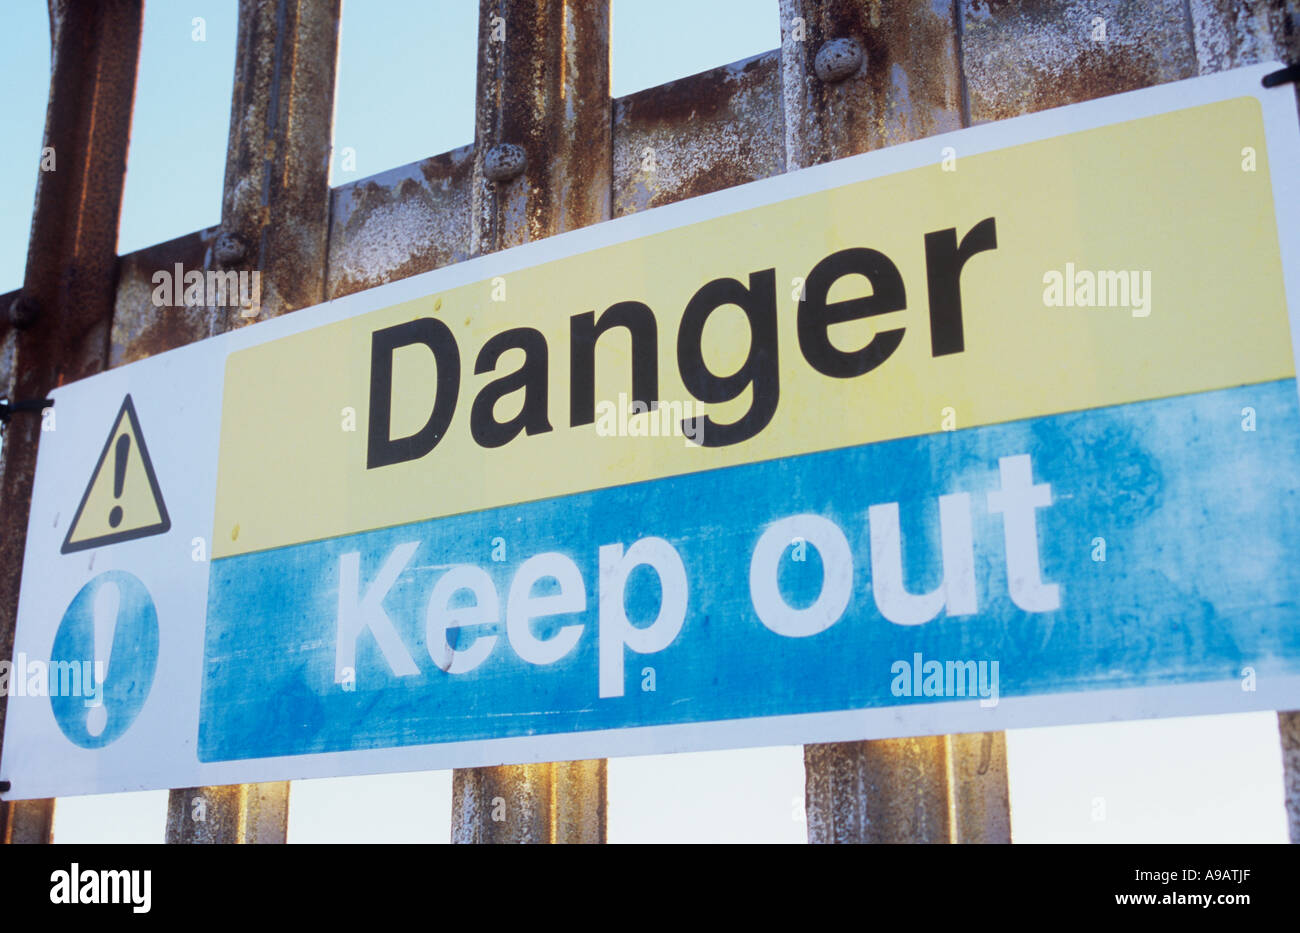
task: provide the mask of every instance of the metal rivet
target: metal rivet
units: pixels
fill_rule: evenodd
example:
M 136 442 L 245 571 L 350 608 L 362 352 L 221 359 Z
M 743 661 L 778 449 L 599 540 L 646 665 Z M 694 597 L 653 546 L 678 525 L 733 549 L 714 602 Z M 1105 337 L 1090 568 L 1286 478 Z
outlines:
M 865 53 L 857 40 L 852 38 L 839 38 L 826 42 L 816 55 L 814 65 L 818 78 L 827 83 L 835 83 L 850 77 L 859 70 L 865 59 Z
M 523 172 L 527 162 L 526 153 L 522 147 L 511 143 L 500 143 L 490 148 L 484 159 L 484 176 L 492 182 L 502 183 L 510 181 Z
M 12 301 L 8 310 L 8 319 L 12 326 L 18 329 L 25 329 L 34 323 L 39 314 L 39 306 L 33 298 L 24 295 L 20 295 Z
M 240 237 L 233 233 L 222 231 L 217 237 L 214 246 L 214 253 L 217 261 L 223 265 L 229 265 L 237 263 L 244 258 L 246 251 L 246 246 Z

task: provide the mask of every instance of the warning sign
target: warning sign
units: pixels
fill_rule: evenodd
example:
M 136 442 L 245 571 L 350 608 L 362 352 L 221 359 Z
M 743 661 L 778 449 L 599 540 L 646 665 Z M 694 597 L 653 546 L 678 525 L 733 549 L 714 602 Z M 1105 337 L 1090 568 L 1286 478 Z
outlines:
M 124 400 L 79 505 L 60 552 L 68 553 L 163 533 L 170 529 L 170 521 L 130 394 Z
M 0 661 L 0 691 L 9 689 L 0 774 L 3 800 L 923 735 L 1300 708 L 1300 209 L 1300 135 L 1291 91 L 1263 88 L 1270 62 L 897 145 L 655 208 L 359 291 L 51 389 L 59 427 L 40 436 L 12 653 Z

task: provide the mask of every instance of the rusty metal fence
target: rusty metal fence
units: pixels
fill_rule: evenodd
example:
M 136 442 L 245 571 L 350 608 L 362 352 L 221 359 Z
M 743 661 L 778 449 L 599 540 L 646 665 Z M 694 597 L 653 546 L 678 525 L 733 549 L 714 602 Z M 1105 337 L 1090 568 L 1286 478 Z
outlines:
M 154 306 L 150 276 L 160 268 L 259 270 L 262 277 L 262 319 L 539 238 L 791 170 L 988 121 L 1258 62 L 1300 58 L 1300 7 L 1295 0 L 780 0 L 781 48 L 621 98 L 609 97 L 610 0 L 480 0 L 474 143 L 332 189 L 328 177 L 341 0 L 240 0 L 235 75 L 220 225 L 118 257 L 115 248 L 143 15 L 143 0 L 49 0 L 53 61 L 44 143 L 58 152 L 59 171 L 40 174 L 23 288 L 0 298 L 0 396 L 41 399 L 48 388 L 248 324 L 221 307 Z M 1005 734 L 991 733 L 806 746 L 807 835 L 812 842 L 1010 842 Z M 601 842 L 606 836 L 606 762 L 587 761 L 457 771 L 454 777 L 452 839 L 457 842 Z M 290 785 L 284 783 L 171 790 L 165 835 L 168 842 L 284 842 Z M 40 419 L 14 419 L 6 432 L 0 471 L 0 657 L 10 658 Z M 50 841 L 54 800 L 0 803 L 0 841 Z M 1279 714 L 1290 835 L 1300 843 L 1300 712 Z M 512 818 L 498 822 L 488 817 L 497 796 L 510 801 Z M 196 799 L 204 801 L 206 820 L 192 820 Z

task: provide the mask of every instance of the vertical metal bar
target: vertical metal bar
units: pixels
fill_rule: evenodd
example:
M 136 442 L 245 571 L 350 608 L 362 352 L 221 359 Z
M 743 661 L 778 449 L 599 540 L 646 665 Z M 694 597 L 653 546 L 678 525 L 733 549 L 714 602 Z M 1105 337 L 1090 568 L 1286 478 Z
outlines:
M 1199 73 L 1206 74 L 1273 60 L 1293 61 L 1300 56 L 1300 5 L 1293 0 L 1265 0 L 1253 3 L 1242 3 L 1237 0 L 1189 0 L 1187 5 Z
M 222 227 L 209 264 L 261 275 L 261 304 L 256 314 L 239 309 L 213 308 L 210 324 L 212 334 L 324 301 L 329 213 L 328 173 L 341 0 L 241 0 L 235 74 L 223 200 Z M 289 783 L 273 783 L 173 789 L 169 798 L 166 838 L 169 843 L 284 843 L 287 833 Z
M 924 0 L 858 0 L 826 3 L 815 0 L 781 0 L 781 18 L 787 166 L 794 169 L 962 127 L 962 87 L 956 9 Z M 811 745 L 805 747 L 807 825 L 809 842 L 1010 842 L 1010 822 L 1004 734 L 987 733 Z M 865 59 L 857 71 L 837 80 L 819 77 L 815 65 L 818 52 L 835 39 L 857 44 Z
M 260 271 L 262 280 L 261 314 L 247 317 L 239 310 L 218 331 L 316 304 L 324 300 L 330 202 L 328 181 L 341 0 L 240 0 L 239 31 L 223 199 L 222 234 L 238 242 L 218 243 L 216 261 L 228 267 L 237 266 Z
M 1290 712 L 1279 712 L 1278 716 L 1282 755 L 1284 791 L 1284 804 L 1290 841 L 1295 844 L 1300 844 L 1300 710 Z
M 532 0 L 480 0 L 479 43 L 474 164 L 472 247 L 477 253 L 488 253 L 609 219 L 612 161 L 609 85 L 609 0 L 581 4 Z M 508 182 L 493 182 L 484 174 L 488 153 L 499 144 L 520 146 L 527 160 L 521 174 Z
M 287 829 L 289 782 L 271 782 L 257 784 L 216 786 L 171 790 L 168 801 L 166 842 L 174 844 L 235 843 L 262 844 L 286 842 Z
M 782 55 L 787 167 L 791 170 L 961 128 L 963 124 L 961 71 L 958 57 L 957 20 L 952 5 L 919 0 L 781 0 Z M 815 57 L 829 41 L 848 40 L 858 44 L 866 60 L 856 73 L 835 82 L 817 77 Z
M 1001 843 L 1010 842 L 1010 820 L 1004 732 L 996 732 L 805 746 L 806 796 L 809 841 L 820 843 Z
M 11 398 L 40 399 L 55 385 L 92 374 L 104 366 L 114 295 L 115 250 L 143 12 L 142 0 L 111 0 L 83 5 L 72 0 L 50 0 L 49 9 L 52 45 L 51 81 L 43 146 L 53 151 L 54 170 L 40 172 L 20 307 L 16 315 L 8 308 L 2 310 L 24 328 L 16 333 Z M 0 480 L 0 657 L 11 658 L 25 542 L 41 417 L 18 416 L 6 428 Z M 52 832 L 54 800 L 0 803 L 0 842 L 49 842 Z M 6 699 L 0 697 L 0 733 L 2 737 Z
M 612 158 L 609 88 L 609 0 L 575 3 L 540 0 L 480 0 L 479 53 L 472 203 L 471 249 L 480 255 L 608 219 L 610 211 Z M 596 760 L 458 770 L 454 772 L 452 842 L 605 842 L 606 762 Z M 502 145 L 519 146 L 526 160 L 521 173 L 507 180 L 495 169 L 518 154 L 496 148 Z

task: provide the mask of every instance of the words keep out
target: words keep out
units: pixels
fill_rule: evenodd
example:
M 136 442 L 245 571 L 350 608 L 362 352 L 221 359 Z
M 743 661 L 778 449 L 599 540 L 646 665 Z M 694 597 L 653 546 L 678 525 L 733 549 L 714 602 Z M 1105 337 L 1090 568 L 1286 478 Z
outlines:
M 854 559 L 844 531 L 834 522 L 817 514 L 798 514 L 767 524 L 753 548 L 749 569 L 749 592 L 755 615 L 769 631 L 791 638 L 811 637 L 834 625 L 846 611 L 853 592 Z M 623 697 L 625 653 L 654 654 L 673 644 L 683 627 L 691 595 L 685 567 L 676 547 L 661 537 L 643 537 L 631 544 L 607 543 L 598 547 L 597 618 L 599 697 Z M 929 593 L 910 593 L 904 584 L 899 508 L 896 502 L 873 505 L 868 510 L 871 588 L 877 610 L 890 623 L 907 626 L 926 624 L 943 610 L 952 618 L 977 613 L 971 493 L 958 492 L 938 497 L 943 580 Z M 576 563 L 566 554 L 553 551 L 530 556 L 516 569 L 504 599 L 504 633 L 511 649 L 524 661 L 539 666 L 553 664 L 575 649 L 588 627 L 583 621 L 548 626 L 549 636 L 540 638 L 534 624 L 543 619 L 587 613 L 589 589 Z M 502 597 L 488 572 L 475 564 L 452 565 L 433 585 L 425 613 L 425 646 L 434 665 L 451 676 L 470 673 L 486 661 L 501 639 Z M 362 586 L 359 550 L 340 555 L 334 682 L 354 690 L 357 641 L 367 630 L 374 638 L 393 676 L 420 676 L 421 671 L 382 603 L 417 551 L 420 540 L 394 546 L 375 577 Z M 1053 504 L 1050 483 L 1035 483 L 1029 454 L 999 458 L 1000 486 L 983 494 L 987 510 L 1002 517 L 1008 597 L 1025 612 L 1048 612 L 1060 607 L 1060 586 L 1042 579 L 1036 512 Z M 822 589 L 810 606 L 795 608 L 780 594 L 777 567 L 788 547 L 805 543 L 817 548 L 822 564 Z M 660 595 L 656 616 L 648 625 L 633 624 L 626 612 L 627 583 L 634 569 L 645 565 L 658 576 Z M 451 605 L 461 590 L 473 596 L 471 605 Z M 544 581 L 552 581 L 548 594 L 534 595 L 534 588 Z

